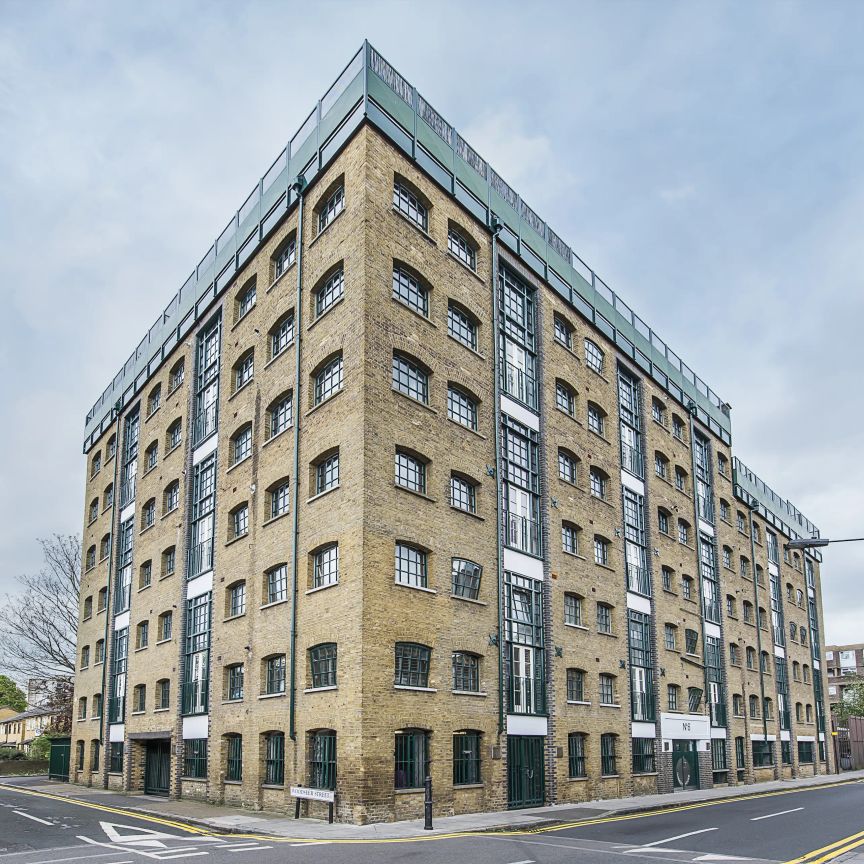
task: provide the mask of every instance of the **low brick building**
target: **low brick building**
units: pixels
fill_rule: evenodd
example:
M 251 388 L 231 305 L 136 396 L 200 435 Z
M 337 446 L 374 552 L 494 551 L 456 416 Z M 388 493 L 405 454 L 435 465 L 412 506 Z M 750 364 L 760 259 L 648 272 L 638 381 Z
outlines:
M 819 555 L 784 554 L 783 540 L 816 534 L 816 527 L 733 456 L 729 407 L 597 277 L 460 135 L 372 47 L 365 43 L 253 191 L 86 416 L 88 474 L 72 772 L 77 782 L 278 810 L 290 808 L 292 784 L 335 790 L 336 818 L 360 823 L 421 815 L 426 772 L 432 776 L 436 813 L 458 813 L 826 772 Z

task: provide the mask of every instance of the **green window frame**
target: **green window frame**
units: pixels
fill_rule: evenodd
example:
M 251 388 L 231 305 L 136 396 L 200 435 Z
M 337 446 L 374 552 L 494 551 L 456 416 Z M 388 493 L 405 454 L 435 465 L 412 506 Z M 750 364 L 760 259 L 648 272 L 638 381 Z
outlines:
M 656 769 L 655 754 L 655 740 L 647 738 L 634 738 L 632 741 L 632 769 L 634 774 L 644 774 L 655 773 Z
M 572 778 L 587 777 L 586 757 L 585 753 L 586 749 L 585 742 L 586 737 L 584 733 L 570 733 L 568 736 L 568 775 Z
M 392 295 L 394 299 L 404 304 L 424 317 L 428 318 L 429 308 L 429 292 L 421 283 L 419 279 L 402 267 L 394 266 L 392 276 Z
M 469 785 L 481 783 L 481 735 L 480 731 L 466 730 L 453 734 L 453 785 Z
M 467 692 L 479 692 L 479 667 L 480 659 L 478 655 L 468 652 L 454 651 L 452 655 L 452 686 L 454 691 Z
M 428 684 L 428 678 L 431 655 L 431 649 L 427 646 L 416 643 L 398 642 L 395 645 L 395 662 L 394 685 L 402 687 L 419 687 L 426 688 Z
M 482 572 L 482 567 L 476 563 L 467 559 L 455 557 L 451 559 L 452 594 L 456 596 L 474 600 L 478 599 Z
M 309 737 L 309 784 L 311 788 L 332 790 L 336 788 L 337 765 L 336 758 L 336 731 L 324 729 L 310 732 Z
M 773 741 L 752 741 L 753 764 L 754 768 L 765 767 L 770 767 L 774 765 Z
M 395 789 L 403 789 L 422 788 L 428 771 L 429 757 L 429 734 L 426 730 L 414 729 L 398 730 L 395 736 L 394 782 Z
M 284 732 L 267 732 L 265 736 L 265 771 L 264 784 L 274 786 L 284 786 Z
M 616 741 L 618 736 L 612 733 L 605 733 L 601 735 L 601 776 L 613 776 L 617 775 L 617 764 Z
M 193 778 L 207 778 L 208 755 L 207 750 L 208 739 L 203 738 L 201 739 L 189 739 L 184 742 L 184 753 L 183 776 Z
M 264 663 L 265 665 L 265 687 L 264 694 L 269 695 L 285 692 L 285 681 L 286 659 L 285 654 L 280 654 L 265 659 Z
M 323 643 L 309 648 L 310 665 L 312 688 L 337 687 L 337 643 Z
M 109 773 L 122 773 L 123 769 L 124 753 L 124 746 L 123 742 L 110 742 L 109 749 L 109 765 L 108 767 Z
M 228 700 L 233 701 L 242 700 L 244 697 L 244 687 L 245 673 L 243 664 L 235 664 L 228 667 L 227 672 L 227 696 Z
M 242 736 L 235 734 L 230 734 L 226 736 L 227 742 L 226 780 L 232 782 L 242 782 Z
M 321 285 L 315 293 L 315 317 L 319 317 L 336 303 L 344 294 L 344 270 L 341 268 L 327 278 L 323 285 Z

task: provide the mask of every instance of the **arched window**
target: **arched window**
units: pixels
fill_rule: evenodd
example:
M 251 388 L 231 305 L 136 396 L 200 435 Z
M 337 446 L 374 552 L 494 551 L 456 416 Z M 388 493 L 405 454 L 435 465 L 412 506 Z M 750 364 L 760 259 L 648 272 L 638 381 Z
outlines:
M 604 353 L 596 343 L 591 340 L 586 338 L 584 343 L 585 355 L 585 360 L 587 367 L 599 374 L 603 374 L 604 364 Z
M 429 759 L 429 731 L 413 728 L 397 730 L 395 737 L 394 783 L 395 789 L 423 788 L 428 769 Z

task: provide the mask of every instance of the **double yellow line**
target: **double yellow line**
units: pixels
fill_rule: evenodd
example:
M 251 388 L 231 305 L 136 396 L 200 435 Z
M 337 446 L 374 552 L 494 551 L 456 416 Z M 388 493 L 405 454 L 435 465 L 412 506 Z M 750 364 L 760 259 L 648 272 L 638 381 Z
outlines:
M 615 822 L 627 821 L 755 799 L 773 797 L 834 788 L 857 781 L 843 780 L 801 788 L 770 791 L 704 801 L 626 814 L 621 814 L 515 829 L 468 830 L 408 837 L 374 838 L 318 838 L 277 836 L 255 833 L 233 833 L 229 834 L 147 813 L 133 811 L 68 796 L 8 784 L 0 783 L 0 790 L 50 799 L 108 813 L 124 816 L 205 837 L 224 837 L 236 840 L 255 840 L 279 843 L 312 844 L 326 842 L 333 845 L 397 844 L 483 836 L 527 836 Z M 864 830 L 785 863 L 783 864 L 823 864 L 864 844 Z
M 864 831 L 860 831 L 847 837 L 810 852 L 805 855 L 784 863 L 786 864 L 825 864 L 844 854 L 864 845 Z

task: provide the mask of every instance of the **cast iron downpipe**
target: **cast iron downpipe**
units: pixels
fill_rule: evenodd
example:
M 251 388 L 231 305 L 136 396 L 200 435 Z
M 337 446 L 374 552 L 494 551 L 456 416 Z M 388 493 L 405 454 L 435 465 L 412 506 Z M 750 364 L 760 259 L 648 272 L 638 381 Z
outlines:
M 500 340 L 497 283 L 497 239 L 503 224 L 493 215 L 491 223 L 492 237 L 491 286 L 492 290 L 493 332 L 494 404 L 493 410 L 497 511 L 496 541 L 497 547 L 498 628 L 498 666 L 499 680 L 498 731 L 499 737 L 505 731 L 504 712 L 504 661 L 503 604 L 504 600 L 503 581 L 503 549 L 502 532 L 503 498 L 501 473 L 500 412 L 501 384 L 501 374 L 499 340 Z
M 752 571 L 756 621 L 757 649 L 759 653 L 758 663 L 761 703 L 761 711 L 763 730 L 763 741 L 768 742 L 768 732 L 767 719 L 765 715 L 765 697 L 764 674 L 762 667 L 762 654 L 761 619 L 759 602 L 755 546 L 753 512 L 759 507 L 752 497 L 748 505 Z M 776 771 L 777 754 L 774 754 Z
M 294 489 L 292 523 L 293 553 L 292 558 L 292 598 L 290 632 L 290 677 L 289 736 L 292 741 L 296 740 L 296 643 L 299 520 L 299 442 L 300 420 L 299 402 L 300 394 L 302 311 L 301 302 L 304 192 L 306 185 L 306 179 L 301 173 L 292 185 L 292 189 L 298 197 L 297 258 L 296 296 L 294 313 L 295 345 L 294 421 L 293 444 L 293 485 Z

